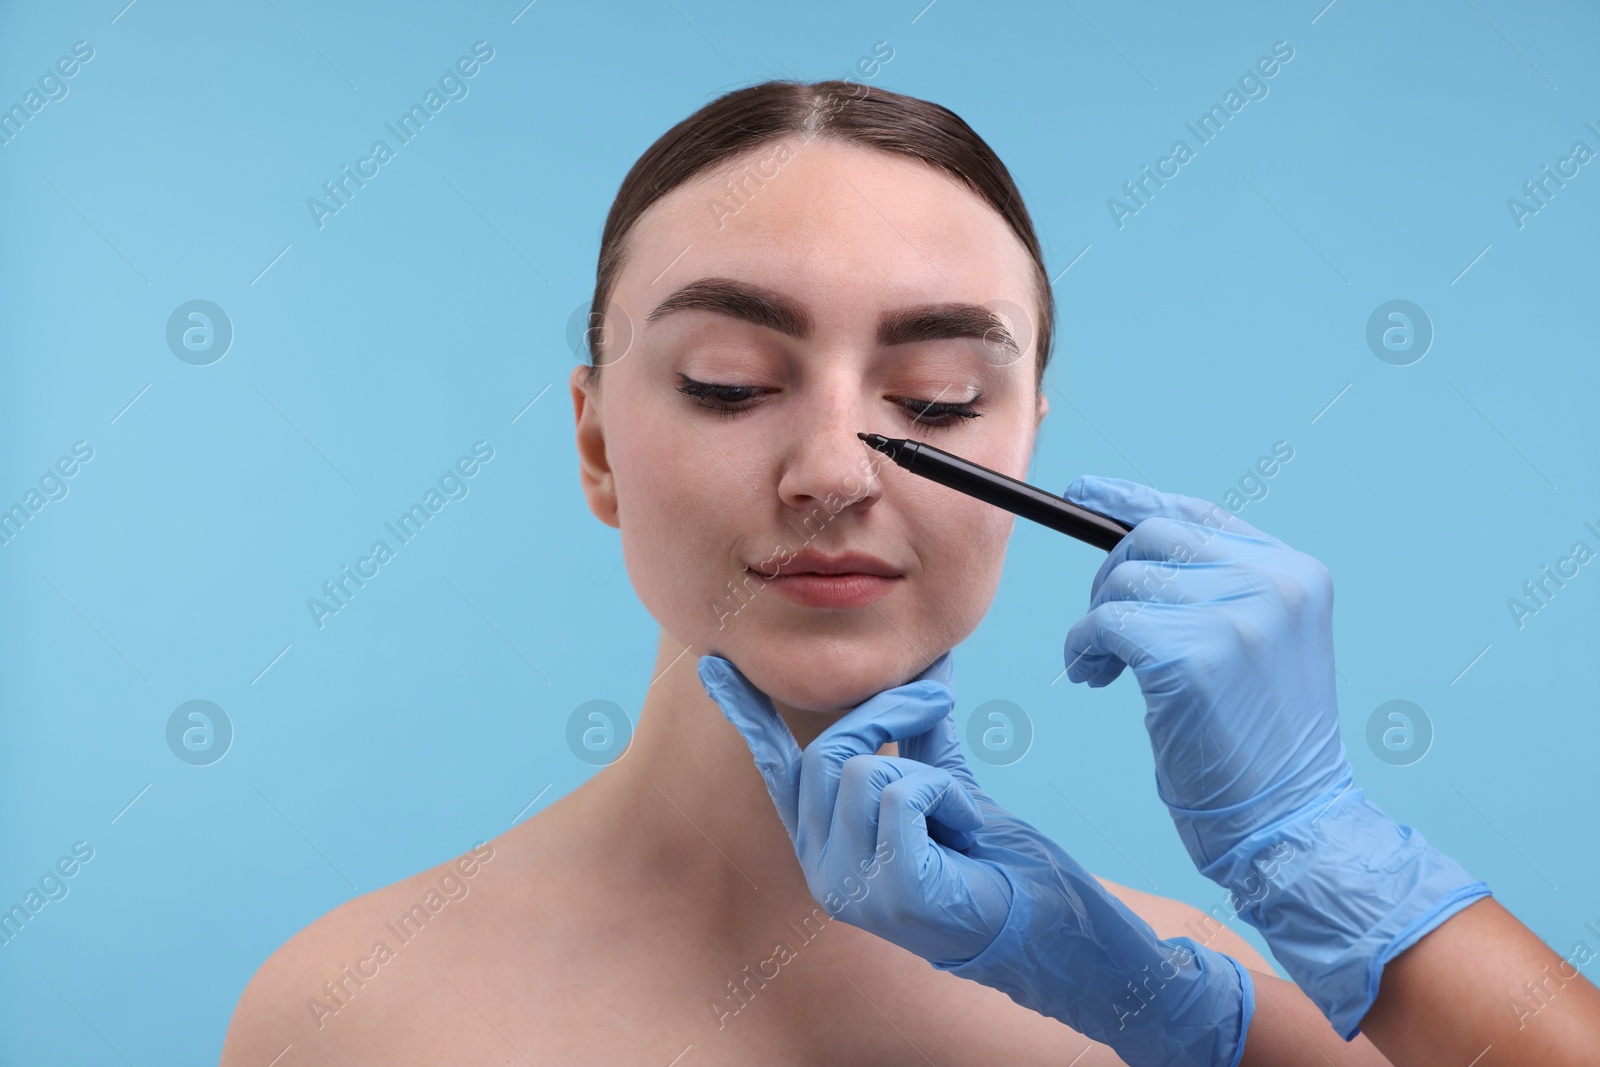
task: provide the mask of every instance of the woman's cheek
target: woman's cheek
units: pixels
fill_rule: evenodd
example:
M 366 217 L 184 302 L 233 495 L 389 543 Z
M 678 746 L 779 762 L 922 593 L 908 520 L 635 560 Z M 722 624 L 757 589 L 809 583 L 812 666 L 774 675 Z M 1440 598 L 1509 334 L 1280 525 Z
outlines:
M 681 641 L 698 644 L 733 618 L 750 619 L 744 605 L 751 592 L 730 587 L 739 576 L 736 546 L 749 541 L 752 518 L 762 512 L 740 496 L 741 485 L 732 484 L 721 473 L 663 457 L 649 459 L 634 468 L 647 474 L 625 488 L 631 497 L 623 526 L 625 558 L 636 592 L 651 615 Z
M 657 620 L 665 625 L 673 614 L 681 618 L 682 607 L 675 603 L 683 599 L 687 591 L 679 586 L 684 568 L 672 565 L 675 555 L 681 565 L 694 548 L 683 531 L 692 527 L 683 511 L 698 495 L 672 491 L 678 476 L 666 453 L 657 456 L 635 455 L 625 447 L 607 449 L 615 478 L 622 547 L 629 578 L 645 606 Z
M 948 523 L 927 539 L 918 551 L 924 585 L 921 595 L 925 608 L 935 607 L 964 636 L 977 626 L 991 602 L 999 581 L 1007 542 L 1014 518 L 1010 513 L 966 497 L 959 505 L 946 511 Z

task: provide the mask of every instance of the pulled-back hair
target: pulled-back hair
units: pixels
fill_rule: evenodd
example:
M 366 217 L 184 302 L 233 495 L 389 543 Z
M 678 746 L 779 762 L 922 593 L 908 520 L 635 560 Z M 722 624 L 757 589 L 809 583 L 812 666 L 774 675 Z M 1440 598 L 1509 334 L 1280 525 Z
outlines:
M 604 313 L 628 253 L 630 232 L 647 209 L 672 190 L 719 165 L 795 134 L 806 142 L 817 136 L 909 157 L 944 172 L 970 188 L 1003 218 L 1033 260 L 1040 320 L 1035 324 L 1036 386 L 1041 384 L 1050 353 L 1054 306 L 1052 291 L 1033 224 L 1015 183 L 997 155 L 957 114 L 937 104 L 865 84 L 834 80 L 811 83 L 773 79 L 726 93 L 679 122 L 654 142 L 630 168 L 609 211 L 601 239 L 595 289 L 589 317 L 590 381 L 597 380 L 603 355 Z

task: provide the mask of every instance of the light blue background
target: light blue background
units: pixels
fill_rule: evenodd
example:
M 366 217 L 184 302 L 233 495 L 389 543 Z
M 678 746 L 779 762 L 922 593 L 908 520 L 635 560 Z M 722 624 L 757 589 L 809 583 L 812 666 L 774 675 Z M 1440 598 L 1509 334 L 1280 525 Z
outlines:
M 949 105 L 992 143 L 1025 190 L 1061 305 L 1047 418 L 1031 480 L 1060 492 L 1080 472 L 1129 477 L 1216 501 L 1279 439 L 1296 453 L 1241 516 L 1325 561 L 1334 575 L 1343 734 L 1367 794 L 1458 858 L 1563 955 L 1600 915 L 1594 824 L 1599 563 L 1589 565 L 1519 631 L 1505 602 L 1600 521 L 1595 323 L 1600 164 L 1588 166 L 1519 230 L 1505 202 L 1600 122 L 1594 9 L 1578 3 L 1246 4 L 1227 11 L 1094 2 L 1007 7 L 958 0 L 765 6 L 691 1 L 322 6 L 300 0 L 9 5 L 0 19 L 0 104 L 10 106 L 80 38 L 96 55 L 0 154 L 0 504 L 8 506 L 80 438 L 95 456 L 1 553 L 0 904 L 10 906 L 76 840 L 96 855 L 0 955 L 0 1062 L 214 1063 L 237 995 L 272 949 L 340 902 L 442 861 L 547 805 L 593 773 L 564 744 L 567 714 L 592 698 L 636 709 L 650 678 L 656 628 L 630 590 L 615 531 L 592 518 L 578 489 L 567 381 L 569 316 L 588 299 L 603 216 L 628 165 L 663 130 L 719 93 L 764 77 L 841 77 L 880 40 L 895 50 L 876 83 Z M 975 766 L 987 787 L 1105 877 L 1211 908 L 1223 892 L 1194 873 L 1155 794 L 1135 682 L 1092 692 L 1058 679 L 1064 633 L 1085 607 L 1097 552 L 1019 521 L 996 603 L 956 656 L 958 717 L 989 698 L 1016 701 L 1033 719 L 1034 749 L 1012 767 Z M 304 604 L 479 439 L 496 458 L 344 611 L 316 630 Z M 304 204 L 479 39 L 496 51 L 470 85 L 319 231 Z M 1280 39 L 1296 54 L 1228 128 L 1119 231 L 1105 204 Z M 1430 353 L 1411 367 L 1381 363 L 1363 340 L 1372 309 L 1396 297 L 1418 302 L 1437 330 Z M 228 355 L 207 368 L 178 361 L 163 337 L 173 308 L 199 297 L 225 307 L 237 332 Z M 197 769 L 167 750 L 166 718 L 188 699 L 215 700 L 237 731 L 226 758 Z M 1380 763 L 1364 741 L 1368 714 L 1395 697 L 1424 707 L 1437 736 L 1414 766 Z

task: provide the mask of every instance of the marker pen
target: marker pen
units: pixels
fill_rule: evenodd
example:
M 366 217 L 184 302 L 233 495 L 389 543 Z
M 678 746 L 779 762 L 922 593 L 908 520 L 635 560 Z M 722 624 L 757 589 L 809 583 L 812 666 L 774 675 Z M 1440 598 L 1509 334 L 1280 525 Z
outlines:
M 858 433 L 858 437 L 871 447 L 883 453 L 904 469 L 1051 528 L 1108 552 L 1132 529 L 1122 523 L 1022 481 L 1007 476 L 925 443 L 908 439 L 892 439 L 876 434 Z

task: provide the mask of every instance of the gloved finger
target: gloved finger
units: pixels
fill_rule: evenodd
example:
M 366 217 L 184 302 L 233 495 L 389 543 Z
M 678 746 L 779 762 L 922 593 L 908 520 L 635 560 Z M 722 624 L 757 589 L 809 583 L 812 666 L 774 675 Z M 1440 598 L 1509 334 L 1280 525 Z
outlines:
M 1069 681 L 1076 683 L 1087 683 L 1090 688 L 1102 688 L 1115 680 L 1127 666 L 1124 661 L 1097 648 L 1085 648 L 1073 654 L 1073 639 L 1069 632 L 1064 660 Z
M 697 672 L 706 691 L 745 740 L 791 841 L 798 846 L 798 814 L 802 751 L 768 696 L 756 687 L 727 659 L 708 653 L 698 660 Z
M 1258 552 L 1263 544 L 1282 544 L 1274 539 L 1209 502 L 1173 494 L 1160 494 L 1144 486 L 1118 482 L 1150 496 L 1164 498 L 1169 514 L 1154 514 L 1138 520 L 1134 527 L 1108 554 L 1097 571 L 1090 588 L 1091 606 L 1111 572 L 1126 561 L 1135 560 L 1182 563 L 1233 559 Z
M 1071 683 L 1087 683 L 1092 689 L 1107 686 L 1118 677 L 1127 665 L 1124 660 L 1094 640 L 1094 624 L 1087 615 L 1078 620 L 1068 632 L 1063 648 L 1065 671 Z M 1090 612 L 1104 610 L 1104 606 L 1095 606 Z
M 959 846 L 945 842 L 946 847 L 959 851 L 970 846 L 973 833 L 983 825 L 984 817 L 975 799 L 961 782 L 942 768 L 921 767 L 886 787 L 880 796 L 879 825 L 879 844 L 887 840 L 894 846 L 912 841 L 919 831 L 927 839 L 937 841 L 934 831 L 942 827 L 962 842 Z M 885 818 L 892 827 L 886 837 L 884 830 Z
M 844 762 L 826 848 L 830 852 L 842 847 L 852 866 L 876 850 L 880 839 L 879 818 L 884 793 L 894 784 L 933 769 L 908 758 L 871 755 L 861 755 Z M 965 848 L 971 845 L 971 832 L 982 824 L 983 816 L 965 788 L 946 772 L 939 770 L 953 784 L 952 795 L 926 811 L 929 834 L 958 842 L 948 847 Z
M 1087 682 L 1091 688 L 1100 688 L 1108 684 L 1120 674 L 1125 665 L 1137 670 L 1153 661 L 1147 632 L 1160 619 L 1184 608 L 1165 604 L 1113 600 L 1092 609 L 1069 628 L 1064 649 L 1069 681 Z
M 899 741 L 924 732 L 951 708 L 954 696 L 949 686 L 935 676 L 951 674 L 948 651 L 915 680 L 878 693 L 834 722 L 807 746 L 801 761 L 797 850 L 803 862 L 816 855 L 823 842 L 812 839 L 812 835 L 827 833 L 831 823 L 843 764 L 853 756 L 872 754 L 889 741 Z
M 1233 559 L 1259 552 L 1266 545 L 1281 544 L 1268 535 L 1257 532 L 1249 534 L 1235 530 L 1220 530 L 1208 524 L 1161 516 L 1144 519 L 1109 552 L 1097 578 L 1124 561 L 1135 560 L 1190 562 Z
M 928 835 L 929 820 L 954 821 L 971 801 L 958 782 L 944 769 L 927 767 L 891 784 L 883 791 L 879 819 L 879 843 L 892 849 L 884 871 L 893 900 L 920 902 L 939 911 L 938 919 L 976 925 L 970 955 L 982 950 L 1004 924 L 1011 904 L 1011 890 L 1007 880 L 984 864 L 937 845 Z M 977 815 L 975 804 L 969 810 Z
M 986 799 L 965 760 L 953 714 L 948 714 L 923 733 L 899 742 L 898 751 L 904 757 L 929 766 L 941 768 L 950 773 L 978 798 Z
M 899 742 L 899 753 L 908 759 L 946 771 L 966 789 L 981 813 L 987 805 L 999 808 L 978 783 L 965 758 L 953 714 L 947 714 L 923 733 Z M 937 843 L 958 851 L 965 851 L 971 847 L 973 838 L 971 833 L 956 834 L 948 833 L 942 824 L 934 823 L 929 830 L 930 837 Z
M 1110 601 L 1145 601 L 1172 605 L 1195 604 L 1250 595 L 1252 591 L 1248 569 L 1214 561 L 1182 563 L 1175 561 L 1125 560 L 1105 574 L 1092 591 L 1090 605 L 1091 610 Z
M 1122 479 L 1082 476 L 1072 482 L 1063 495 L 1066 499 L 1116 519 L 1130 526 L 1136 526 L 1147 519 L 1161 517 L 1208 526 L 1213 529 L 1249 536 L 1266 537 L 1264 533 L 1210 501 L 1181 495 L 1161 492 L 1151 487 Z

